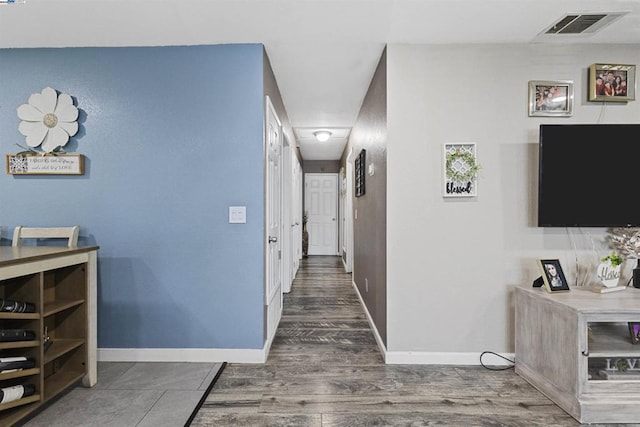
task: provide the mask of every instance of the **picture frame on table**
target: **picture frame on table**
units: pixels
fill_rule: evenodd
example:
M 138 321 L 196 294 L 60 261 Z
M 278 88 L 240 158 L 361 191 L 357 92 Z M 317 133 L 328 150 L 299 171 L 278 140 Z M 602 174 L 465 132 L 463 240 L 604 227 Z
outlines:
M 597 64 L 590 65 L 589 72 L 589 101 L 626 102 L 635 100 L 636 82 L 636 66 L 628 64 Z
M 544 286 L 547 292 L 551 293 L 566 292 L 570 290 L 567 280 L 558 259 L 542 259 L 537 261 L 543 280 Z
M 574 85 L 573 81 L 567 81 L 535 80 L 529 82 L 528 103 L 529 101 L 529 116 L 533 117 L 537 116 L 550 117 L 569 117 L 573 115 L 574 92 Z
M 628 322 L 630 337 L 632 344 L 640 344 L 640 322 Z

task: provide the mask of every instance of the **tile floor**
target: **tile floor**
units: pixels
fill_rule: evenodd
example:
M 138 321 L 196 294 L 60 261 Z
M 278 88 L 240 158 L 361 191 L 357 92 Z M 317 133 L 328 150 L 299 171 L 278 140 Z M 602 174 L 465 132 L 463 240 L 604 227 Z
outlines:
M 98 362 L 98 384 L 92 388 L 85 388 L 80 385 L 61 395 L 25 423 L 25 427 L 111 426 L 116 427 L 169 427 L 184 426 L 221 367 L 222 363 L 188 363 L 128 362 Z

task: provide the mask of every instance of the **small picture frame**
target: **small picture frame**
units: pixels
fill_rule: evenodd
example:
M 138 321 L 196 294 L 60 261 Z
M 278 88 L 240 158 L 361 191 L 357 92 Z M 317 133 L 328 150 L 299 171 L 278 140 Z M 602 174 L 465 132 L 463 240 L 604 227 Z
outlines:
M 542 274 L 545 289 L 550 293 L 563 292 L 569 291 L 570 289 L 567 281 L 558 259 L 543 259 L 538 261 L 538 265 Z
M 623 64 L 592 64 L 589 69 L 589 101 L 626 102 L 635 100 L 635 87 L 636 89 L 635 77 L 636 69 L 635 65 Z
M 573 81 L 529 81 L 529 116 L 560 117 L 567 117 L 572 116 L 573 112 L 574 92 L 574 86 Z
M 632 344 L 640 344 L 640 322 L 628 322 L 630 337 Z

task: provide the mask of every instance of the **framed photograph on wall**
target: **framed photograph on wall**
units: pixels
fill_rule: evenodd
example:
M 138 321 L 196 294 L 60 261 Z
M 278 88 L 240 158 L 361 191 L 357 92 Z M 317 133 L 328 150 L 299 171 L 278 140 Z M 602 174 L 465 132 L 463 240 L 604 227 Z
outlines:
M 529 116 L 562 117 L 570 117 L 573 113 L 574 89 L 574 85 L 572 81 L 529 81 Z
M 636 79 L 635 75 L 636 65 L 620 64 L 592 64 L 589 69 L 589 101 L 625 102 L 635 100 Z
M 565 292 L 570 290 L 565 276 L 558 259 L 544 259 L 542 260 L 538 260 L 538 265 L 540 269 L 542 276 L 545 288 L 550 293 Z

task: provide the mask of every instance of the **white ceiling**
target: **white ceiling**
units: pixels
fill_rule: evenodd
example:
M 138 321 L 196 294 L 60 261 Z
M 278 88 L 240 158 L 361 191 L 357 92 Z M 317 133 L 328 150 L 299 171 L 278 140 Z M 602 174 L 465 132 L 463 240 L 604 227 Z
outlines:
M 290 120 L 294 127 L 305 160 L 326 160 L 337 159 L 353 125 L 384 45 L 390 43 L 432 44 L 457 43 L 640 43 L 640 1 L 635 0 L 257 0 L 26 0 L 26 4 L 0 5 L 0 47 L 135 46 L 186 45 L 233 43 L 263 43 L 272 64 Z M 536 37 L 567 13 L 617 12 L 630 12 L 595 34 L 574 36 Z M 331 138 L 325 149 L 311 137 L 311 131 L 318 128 L 334 129 L 338 135 Z

